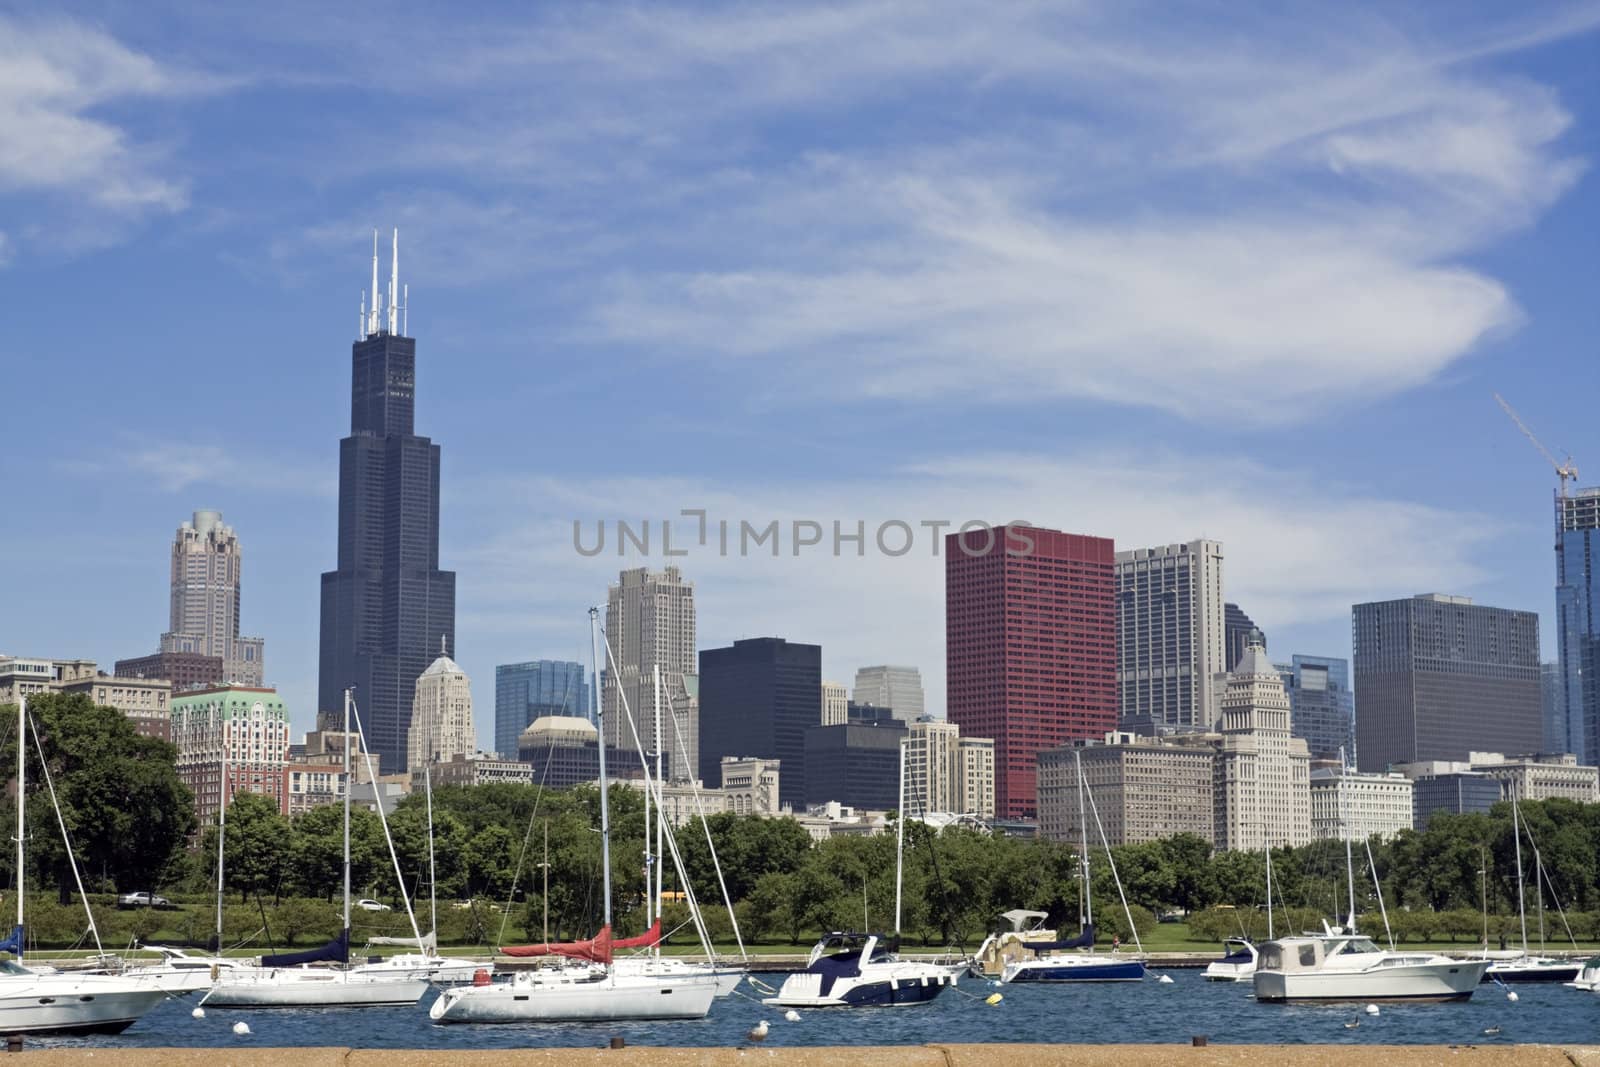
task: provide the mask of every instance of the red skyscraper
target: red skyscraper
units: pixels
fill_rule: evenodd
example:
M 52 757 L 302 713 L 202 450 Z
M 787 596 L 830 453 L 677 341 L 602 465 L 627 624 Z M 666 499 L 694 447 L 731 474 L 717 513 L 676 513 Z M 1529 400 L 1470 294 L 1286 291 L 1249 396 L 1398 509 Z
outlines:
M 959 725 L 964 736 L 992 737 L 995 742 L 996 811 L 999 818 L 1028 818 L 1036 816 L 1035 761 L 1040 751 L 1077 739 L 1100 738 L 1117 724 L 1114 546 L 1111 539 L 1015 525 L 946 537 L 947 719 Z

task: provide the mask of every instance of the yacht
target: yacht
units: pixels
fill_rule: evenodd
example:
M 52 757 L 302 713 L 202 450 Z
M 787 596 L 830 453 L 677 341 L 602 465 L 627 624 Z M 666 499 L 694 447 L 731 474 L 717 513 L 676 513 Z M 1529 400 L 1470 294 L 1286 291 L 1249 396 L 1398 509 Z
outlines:
M 1000 917 L 1010 923 L 1012 929 L 988 935 L 968 965 L 968 973 L 975 978 L 999 978 L 1007 962 L 1025 957 L 1027 942 L 1048 942 L 1056 940 L 1056 931 L 1042 926 L 1048 916 L 1045 912 L 1015 909 L 1002 913 Z
M 813 947 L 805 970 L 788 976 L 775 996 L 762 1000 L 767 1005 L 792 1008 L 899 1006 L 930 1002 L 958 980 L 952 970 L 936 963 L 900 959 L 896 952 L 897 944 L 876 934 L 835 932 L 825 936 Z
M 1225 956 L 1210 962 L 1203 973 L 1204 979 L 1211 981 L 1250 981 L 1256 971 L 1259 953 L 1254 943 L 1245 938 L 1226 938 L 1224 942 Z
M 1363 934 L 1330 932 L 1324 935 L 1282 938 L 1260 945 L 1258 965 L 1253 977 L 1255 997 L 1260 1002 L 1332 1001 L 1351 1000 L 1369 1001 L 1405 999 L 1442 1001 L 1470 999 L 1491 964 L 1488 960 L 1464 961 L 1433 953 L 1384 951 Z

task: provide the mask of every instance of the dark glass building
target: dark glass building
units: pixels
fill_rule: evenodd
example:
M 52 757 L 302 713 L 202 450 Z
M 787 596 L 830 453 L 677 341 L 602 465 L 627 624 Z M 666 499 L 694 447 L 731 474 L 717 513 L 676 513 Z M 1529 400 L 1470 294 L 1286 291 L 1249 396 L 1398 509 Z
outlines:
M 586 671 L 581 664 L 571 661 L 539 660 L 521 663 L 497 665 L 495 680 L 495 747 L 503 758 L 512 758 L 517 751 L 519 735 L 536 719 L 545 716 L 571 716 L 593 721 Z
M 822 804 L 833 801 L 856 808 L 880 811 L 896 810 L 899 805 L 899 745 L 908 732 L 907 724 L 890 716 L 873 715 L 842 724 L 810 726 L 805 732 L 804 796 L 806 804 Z M 876 711 L 872 705 L 851 705 Z
M 1353 609 L 1357 751 L 1361 771 L 1383 772 L 1392 765 L 1422 761 L 1466 761 L 1473 750 L 1514 754 L 1538 752 L 1542 739 L 1538 617 L 1536 613 L 1476 605 L 1467 597 L 1426 594 L 1405 599 L 1356 605 Z
M 1266 649 L 1266 636 L 1246 613 L 1236 603 L 1224 603 L 1224 636 L 1226 669 L 1230 672 L 1234 671 L 1249 645 L 1256 642 Z
M 1600 756 L 1600 487 L 1557 496 L 1557 615 L 1561 705 L 1553 732 L 1565 732 L 1564 742 L 1551 750 L 1577 755 L 1579 764 L 1593 764 Z
M 1345 659 L 1294 654 L 1290 664 L 1277 664 L 1291 705 L 1291 728 L 1293 736 L 1305 739 L 1312 758 L 1335 758 L 1342 749 L 1348 758 L 1356 758 L 1355 731 L 1355 701 L 1350 686 L 1349 663 Z
M 773 758 L 782 760 L 779 802 L 799 811 L 805 806 L 806 730 L 817 723 L 821 701 L 821 648 L 817 645 L 792 643 L 778 637 L 741 640 L 729 647 L 699 651 L 699 766 L 707 787 L 720 788 L 720 761 L 723 756 Z
M 407 767 L 406 745 L 416 679 L 444 648 L 455 649 L 455 573 L 438 568 L 440 447 L 413 432 L 416 375 L 415 340 L 394 332 L 392 312 L 387 329 L 378 313 L 369 318 L 365 337 L 352 345 L 351 433 L 340 442 L 337 569 L 321 575 L 319 711 L 336 717 L 345 687 L 354 686 L 356 707 L 370 747 L 390 769 Z
M 1417 777 L 1413 783 L 1414 828 L 1419 831 L 1426 830 L 1433 815 L 1440 813 L 1486 813 L 1502 798 L 1501 786 L 1498 780 L 1481 774 L 1467 773 L 1447 773 Z
M 1115 549 L 1112 540 L 1015 525 L 945 537 L 948 720 L 958 725 L 963 735 L 995 739 L 996 814 L 999 819 L 1032 819 L 1036 812 L 1036 760 L 1039 752 L 1077 740 L 1102 739 L 1118 722 Z

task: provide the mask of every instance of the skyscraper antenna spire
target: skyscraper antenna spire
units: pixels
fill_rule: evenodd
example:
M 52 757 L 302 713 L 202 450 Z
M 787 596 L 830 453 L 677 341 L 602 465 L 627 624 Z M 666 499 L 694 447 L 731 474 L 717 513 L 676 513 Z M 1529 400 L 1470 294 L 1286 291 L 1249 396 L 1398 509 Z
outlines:
M 372 306 L 369 319 L 368 328 L 369 336 L 378 332 L 381 300 L 379 296 L 378 283 L 378 232 L 376 227 L 373 232 L 372 281 Z
M 388 293 L 388 306 L 387 329 L 390 334 L 396 334 L 398 330 L 397 316 L 398 280 L 398 229 L 394 228 L 392 238 L 391 271 Z
M 401 306 L 402 314 L 402 322 L 401 331 L 403 335 L 409 336 L 408 325 L 408 313 L 409 307 L 408 284 L 402 287 L 402 302 Z
M 358 315 L 358 332 L 357 341 L 365 340 L 367 329 L 366 294 L 364 289 L 361 294 Z

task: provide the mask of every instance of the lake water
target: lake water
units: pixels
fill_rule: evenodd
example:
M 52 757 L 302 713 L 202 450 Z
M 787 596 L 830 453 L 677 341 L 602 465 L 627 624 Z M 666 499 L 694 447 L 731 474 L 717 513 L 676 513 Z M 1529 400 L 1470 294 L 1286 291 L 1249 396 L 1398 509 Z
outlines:
M 1188 1043 L 1192 1035 L 1206 1034 L 1212 1043 L 1363 1043 L 1384 1044 L 1593 1043 L 1600 1035 L 1600 996 L 1550 983 L 1520 986 L 1514 1003 L 1495 985 L 1484 986 L 1467 1003 L 1382 1005 L 1380 1016 L 1367 1016 L 1359 1006 L 1290 1006 L 1255 1004 L 1248 984 L 1206 983 L 1197 970 L 1173 970 L 1173 984 L 1160 984 L 1155 977 L 1129 984 L 996 987 L 971 978 L 929 1005 L 886 1009 L 821 1009 L 802 1012 L 801 1022 L 785 1022 L 782 1009 L 762 1006 L 747 980 L 733 997 L 718 1000 L 705 1020 L 648 1024 L 535 1024 L 508 1026 L 438 1026 L 426 1018 L 432 990 L 413 1008 L 233 1011 L 208 1007 L 206 1019 L 191 1018 L 194 1000 L 169 1001 L 118 1037 L 28 1038 L 28 1047 L 151 1046 L 321 1046 L 439 1049 L 569 1046 L 602 1047 L 616 1034 L 632 1045 L 681 1046 L 734 1046 L 747 1043 L 744 1034 L 762 1018 L 771 1023 L 767 1046 L 997 1042 L 1092 1043 Z M 230 1029 L 241 1018 L 251 1026 L 251 1035 L 235 1036 Z M 999 990 L 1004 1000 L 991 1008 L 981 999 Z M 762 975 L 762 982 L 775 986 L 781 975 Z M 1498 1025 L 1501 1033 L 1487 1037 L 1482 1031 Z

